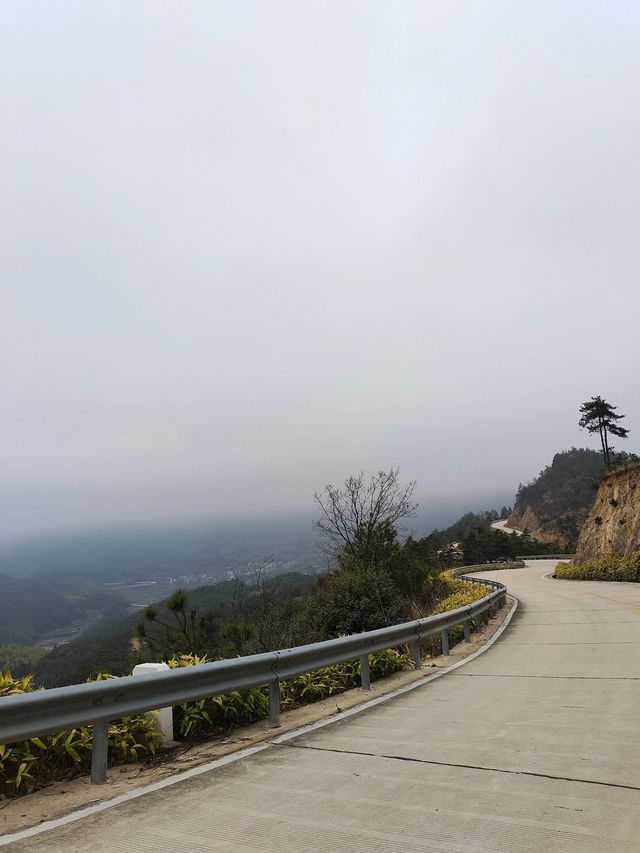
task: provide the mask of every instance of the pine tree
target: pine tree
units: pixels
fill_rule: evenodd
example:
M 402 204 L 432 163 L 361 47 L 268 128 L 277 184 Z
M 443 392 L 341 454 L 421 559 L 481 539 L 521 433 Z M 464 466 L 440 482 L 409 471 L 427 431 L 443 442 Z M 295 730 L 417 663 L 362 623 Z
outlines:
M 579 422 L 580 428 L 586 428 L 589 433 L 599 433 L 602 451 L 607 467 L 611 467 L 614 447 L 609 444 L 609 435 L 626 438 L 630 430 L 618 425 L 618 421 L 622 420 L 625 416 L 616 414 L 617 407 L 610 404 L 598 395 L 592 398 L 581 405 L 579 410 L 582 415 Z

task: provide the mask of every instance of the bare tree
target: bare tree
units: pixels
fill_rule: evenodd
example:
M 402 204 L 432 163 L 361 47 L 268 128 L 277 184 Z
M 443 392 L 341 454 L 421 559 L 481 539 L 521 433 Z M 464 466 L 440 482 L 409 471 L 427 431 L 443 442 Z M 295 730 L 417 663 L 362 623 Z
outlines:
M 253 583 L 238 581 L 234 590 L 231 608 L 233 621 L 224 627 L 225 636 L 239 654 L 254 654 L 290 645 L 291 622 L 295 611 L 294 601 L 295 597 L 282 576 L 273 576 L 273 556 L 264 558 L 252 567 Z
M 381 470 L 366 481 L 363 472 L 356 476 L 350 476 L 341 488 L 327 485 L 321 493 L 315 493 L 314 497 L 321 513 L 313 525 L 325 538 L 324 550 L 336 561 L 345 557 L 357 560 L 364 569 L 380 563 L 380 557 L 394 540 L 398 522 L 405 518 L 413 517 L 418 504 L 413 499 L 416 486 L 415 480 L 402 487 L 399 481 L 399 469 L 391 469 L 387 472 Z
M 254 599 L 256 634 L 260 651 L 269 651 L 278 647 L 278 640 L 281 635 L 281 603 L 282 593 L 280 589 L 282 578 L 269 576 L 273 566 L 273 557 L 268 557 L 254 568 L 254 588 L 253 593 Z

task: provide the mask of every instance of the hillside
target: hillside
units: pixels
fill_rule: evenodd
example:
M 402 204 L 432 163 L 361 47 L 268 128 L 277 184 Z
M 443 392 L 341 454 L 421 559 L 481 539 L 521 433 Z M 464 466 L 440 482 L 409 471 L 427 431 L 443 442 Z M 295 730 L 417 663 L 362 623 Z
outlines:
M 96 626 L 68 644 L 58 646 L 38 661 L 35 672 L 37 682 L 48 687 L 77 683 L 101 671 L 119 675 L 129 674 L 135 665 L 149 659 L 136 638 L 136 627 L 141 614 L 137 612 L 108 623 Z M 215 626 L 215 640 L 219 653 L 224 653 L 224 647 L 228 639 L 220 629 L 227 625 L 240 629 L 248 613 L 247 599 L 252 594 L 249 586 L 239 581 L 223 581 L 218 583 L 189 590 L 188 597 L 189 607 L 209 616 Z M 275 588 L 282 596 L 294 597 L 308 591 L 316 583 L 313 576 L 296 573 L 290 573 L 269 578 L 266 582 L 269 592 Z M 163 604 L 158 604 L 160 619 L 169 619 Z
M 574 564 L 579 565 L 596 560 L 612 553 L 619 557 L 627 557 L 640 550 L 640 463 L 634 463 L 611 472 L 601 480 L 594 503 L 580 534 Z
M 103 618 L 110 619 L 121 617 L 127 610 L 124 600 L 91 584 L 72 583 L 55 576 L 44 576 L 36 582 L 14 578 L 0 573 L 0 599 L 2 603 L 2 619 L 0 623 L 0 644 L 32 643 L 44 643 L 47 637 L 61 631 L 72 633 L 81 627 Z
M 555 542 L 566 547 L 574 544 L 594 502 L 598 482 L 604 471 L 602 455 L 594 450 L 573 448 L 555 455 L 552 462 L 530 484 L 519 486 L 513 510 L 508 519 L 508 526 L 521 530 L 527 530 L 531 536 L 541 542 L 549 543 Z

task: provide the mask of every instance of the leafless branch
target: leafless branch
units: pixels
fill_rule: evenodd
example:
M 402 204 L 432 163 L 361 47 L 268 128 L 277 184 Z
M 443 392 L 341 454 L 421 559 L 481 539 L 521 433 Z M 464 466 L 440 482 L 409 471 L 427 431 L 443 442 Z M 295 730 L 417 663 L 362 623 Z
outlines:
M 366 564 L 370 561 L 373 544 L 376 536 L 384 526 L 396 532 L 398 522 L 405 518 L 413 517 L 418 504 L 414 499 L 416 482 L 412 481 L 403 487 L 399 481 L 399 469 L 391 469 L 387 472 L 379 471 L 367 481 L 363 472 L 348 478 L 342 487 L 326 486 L 323 491 L 314 495 L 320 512 L 313 525 L 325 540 L 324 548 L 335 560 L 341 553 L 359 558 Z

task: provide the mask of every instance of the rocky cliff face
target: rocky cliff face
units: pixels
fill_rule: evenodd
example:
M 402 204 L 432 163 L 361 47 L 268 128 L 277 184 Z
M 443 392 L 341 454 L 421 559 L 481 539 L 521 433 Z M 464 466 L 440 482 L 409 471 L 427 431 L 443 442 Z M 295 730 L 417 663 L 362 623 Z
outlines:
M 576 565 L 598 559 L 611 552 L 619 556 L 627 556 L 636 551 L 640 551 L 640 464 L 636 463 L 626 468 L 613 472 L 601 479 L 593 506 L 581 531 L 574 561 Z
M 571 450 L 556 454 L 551 465 L 544 469 L 537 478 L 527 485 L 519 487 L 513 510 L 508 520 L 508 526 L 521 530 L 528 530 L 532 537 L 540 542 L 567 545 L 575 544 L 580 530 L 587 517 L 594 500 L 597 484 L 604 469 L 601 455 L 592 450 L 572 448 Z
M 580 509 L 554 518 L 548 510 L 541 518 L 531 506 L 527 506 L 521 514 L 514 513 L 509 517 L 508 525 L 518 530 L 527 531 L 533 539 L 543 543 L 550 544 L 554 543 L 563 546 L 569 546 L 575 543 L 582 525 L 588 516 L 588 509 Z

